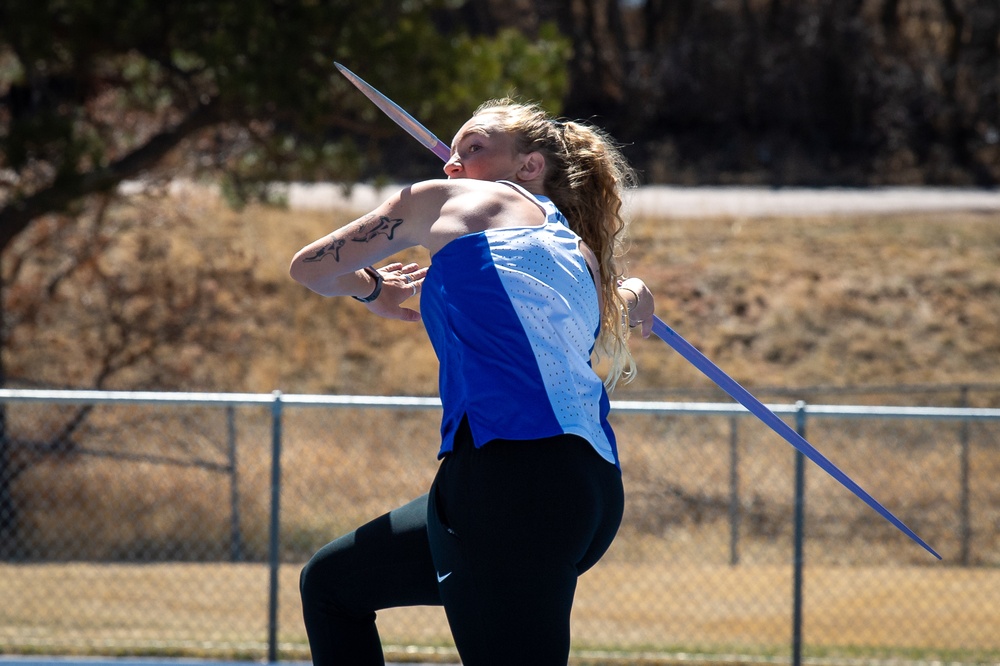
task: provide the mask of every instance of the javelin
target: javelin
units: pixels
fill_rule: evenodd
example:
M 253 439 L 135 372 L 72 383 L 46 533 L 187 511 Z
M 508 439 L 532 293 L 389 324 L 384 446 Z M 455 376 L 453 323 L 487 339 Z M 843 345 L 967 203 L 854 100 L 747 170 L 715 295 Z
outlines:
M 815 463 L 910 538 L 939 560 L 941 556 L 914 532 L 779 417 L 658 317 L 654 315 L 652 331 L 735 400 L 799 451 Z M 376 89 L 341 64 L 334 63 L 340 72 L 345 76 L 367 97 L 398 125 L 445 162 L 450 158 L 450 148 L 404 110 Z

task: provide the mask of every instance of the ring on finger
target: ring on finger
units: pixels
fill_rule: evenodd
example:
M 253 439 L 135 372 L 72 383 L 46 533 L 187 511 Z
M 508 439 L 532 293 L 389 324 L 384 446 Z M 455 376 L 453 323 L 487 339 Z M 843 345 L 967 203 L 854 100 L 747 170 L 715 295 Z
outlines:
M 408 284 L 413 282 L 413 278 L 412 275 L 408 274 L 404 275 L 404 278 Z

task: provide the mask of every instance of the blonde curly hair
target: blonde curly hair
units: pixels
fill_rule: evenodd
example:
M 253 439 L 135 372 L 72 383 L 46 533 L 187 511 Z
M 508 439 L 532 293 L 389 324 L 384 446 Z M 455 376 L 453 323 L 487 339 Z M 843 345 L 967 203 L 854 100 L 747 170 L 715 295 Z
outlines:
M 508 98 L 487 101 L 478 107 L 474 116 L 490 113 L 498 128 L 513 135 L 517 152 L 539 152 L 547 159 L 544 184 L 546 194 L 566 217 L 571 228 L 596 255 L 600 269 L 600 287 L 603 297 L 600 332 L 595 350 L 598 359 L 606 355 L 611 363 L 604 383 L 611 391 L 619 380 L 630 381 L 635 375 L 635 363 L 628 346 L 627 305 L 616 288 L 624 275 L 623 260 L 627 223 L 622 214 L 622 192 L 636 184 L 635 173 L 610 137 L 602 130 L 586 123 L 553 119 L 537 105 Z

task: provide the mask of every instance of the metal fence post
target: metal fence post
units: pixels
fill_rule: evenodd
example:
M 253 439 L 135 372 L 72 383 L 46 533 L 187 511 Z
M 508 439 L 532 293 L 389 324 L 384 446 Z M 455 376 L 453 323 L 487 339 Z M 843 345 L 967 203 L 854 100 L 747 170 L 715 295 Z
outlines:
M 269 574 L 268 662 L 273 663 L 278 660 L 277 638 L 278 632 L 278 594 L 280 555 L 280 506 L 281 484 L 282 393 L 274 390 L 272 406 L 272 454 L 271 499 L 269 554 Z
M 963 419 L 960 425 L 959 439 L 960 449 L 959 453 L 960 477 L 959 536 L 960 544 L 959 565 L 966 566 L 970 563 L 970 545 L 972 533 L 971 526 L 970 491 L 970 463 L 969 420 Z M 960 407 L 964 408 L 968 406 L 968 387 L 962 386 L 960 393 Z
M 805 502 L 805 455 L 797 450 L 795 454 L 795 489 L 794 512 L 794 548 L 793 571 L 793 616 L 792 639 L 792 666 L 802 666 L 802 626 L 804 546 Z M 796 431 L 805 438 L 806 405 L 805 401 L 796 401 Z
M 234 562 L 241 562 L 243 558 L 243 551 L 239 505 L 239 482 L 237 460 L 235 413 L 235 406 L 229 405 L 226 410 L 227 416 L 227 435 L 228 463 L 230 478 L 230 559 Z
M 738 425 L 737 416 L 730 416 L 730 503 L 729 507 L 730 521 L 730 565 L 735 566 L 739 564 L 739 550 L 738 546 L 740 521 L 739 476 Z

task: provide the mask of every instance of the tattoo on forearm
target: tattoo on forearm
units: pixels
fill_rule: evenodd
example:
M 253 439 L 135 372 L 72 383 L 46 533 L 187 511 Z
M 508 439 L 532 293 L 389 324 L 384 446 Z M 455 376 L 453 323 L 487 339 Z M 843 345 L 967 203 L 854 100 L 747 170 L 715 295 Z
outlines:
M 335 261 L 339 263 L 339 254 L 340 250 L 347 242 L 341 239 L 337 239 L 332 241 L 328 244 L 318 249 L 313 255 L 303 258 L 303 262 L 316 262 L 320 261 L 328 255 L 332 255 Z
M 370 242 L 380 235 L 385 235 L 388 240 L 393 240 L 395 229 L 403 223 L 403 218 L 390 218 L 386 216 L 381 216 L 376 220 L 373 216 L 369 216 L 361 225 L 359 232 L 349 239 L 355 242 Z M 347 242 L 342 239 L 336 239 L 316 250 L 313 255 L 303 258 L 303 262 L 309 263 L 321 261 L 327 256 L 333 256 L 335 263 L 340 261 L 340 250 Z
M 393 219 L 383 215 L 379 217 L 377 221 L 371 220 L 362 223 L 359 233 L 350 239 L 355 242 L 369 242 L 375 239 L 379 235 L 385 235 L 388 240 L 393 240 L 395 229 L 403 223 L 403 218 L 397 218 Z

